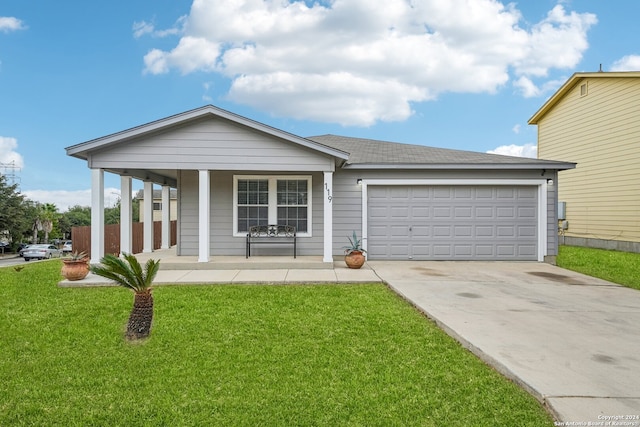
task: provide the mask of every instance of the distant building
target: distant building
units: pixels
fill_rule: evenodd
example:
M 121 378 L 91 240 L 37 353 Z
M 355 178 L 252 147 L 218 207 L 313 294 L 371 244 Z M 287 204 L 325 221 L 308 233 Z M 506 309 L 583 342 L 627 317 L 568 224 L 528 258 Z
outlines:
M 162 221 L 162 190 L 153 190 L 153 221 Z M 170 220 L 177 220 L 177 189 L 170 189 Z M 139 218 L 140 222 L 144 222 L 144 199 L 143 190 L 139 190 L 136 194 L 135 198 L 139 200 Z

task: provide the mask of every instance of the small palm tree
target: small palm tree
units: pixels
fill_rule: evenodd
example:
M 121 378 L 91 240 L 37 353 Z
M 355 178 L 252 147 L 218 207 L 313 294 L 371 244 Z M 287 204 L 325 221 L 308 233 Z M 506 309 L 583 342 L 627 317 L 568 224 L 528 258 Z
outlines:
M 153 298 L 151 292 L 152 282 L 158 271 L 160 261 L 151 259 L 146 262 L 143 270 L 137 259 L 131 254 L 123 253 L 123 259 L 110 254 L 104 256 L 101 260 L 101 265 L 92 265 L 90 269 L 92 273 L 114 281 L 120 285 L 134 291 L 134 302 L 127 326 L 126 338 L 132 340 L 142 339 L 149 336 L 153 317 Z

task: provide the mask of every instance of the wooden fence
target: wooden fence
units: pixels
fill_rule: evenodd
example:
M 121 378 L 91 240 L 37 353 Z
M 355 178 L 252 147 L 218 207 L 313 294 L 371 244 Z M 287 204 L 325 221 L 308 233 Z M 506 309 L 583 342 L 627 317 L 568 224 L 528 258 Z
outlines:
M 81 226 L 79 227 L 72 227 L 71 236 L 73 251 L 85 252 L 91 256 L 91 226 Z M 104 254 L 120 254 L 120 224 L 105 225 L 104 237 L 105 239 Z M 143 249 L 143 223 L 139 222 L 132 223 L 132 254 L 141 253 Z M 153 250 L 161 248 L 161 221 L 155 221 L 153 229 Z M 177 221 L 170 221 L 170 246 L 176 245 L 177 240 Z

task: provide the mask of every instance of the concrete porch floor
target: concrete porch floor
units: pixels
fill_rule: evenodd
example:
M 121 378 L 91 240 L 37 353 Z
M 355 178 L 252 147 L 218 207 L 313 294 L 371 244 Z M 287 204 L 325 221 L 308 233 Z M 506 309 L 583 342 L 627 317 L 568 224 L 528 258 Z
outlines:
M 354 270 L 347 267 L 343 260 L 336 260 L 332 263 L 325 263 L 320 256 L 303 257 L 281 256 L 253 256 L 247 259 L 241 256 L 225 256 L 211 257 L 208 263 L 199 263 L 196 256 L 176 256 L 175 247 L 147 253 L 136 254 L 136 257 L 142 265 L 149 259 L 160 259 L 160 269 L 154 281 L 154 285 L 201 284 L 221 284 L 225 283 L 236 284 L 261 283 L 275 284 L 312 283 L 361 283 L 382 282 L 381 278 L 366 263 L 360 270 Z M 116 286 L 111 281 L 90 273 L 86 278 L 78 281 L 62 280 L 58 286 L 66 287 Z

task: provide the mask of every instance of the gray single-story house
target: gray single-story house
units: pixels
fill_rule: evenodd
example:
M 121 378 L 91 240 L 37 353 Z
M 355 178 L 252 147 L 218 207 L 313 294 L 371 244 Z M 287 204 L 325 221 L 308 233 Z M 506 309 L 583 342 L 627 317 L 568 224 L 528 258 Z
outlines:
M 287 224 L 296 226 L 299 256 L 321 256 L 326 263 L 343 254 L 343 247 L 354 230 L 361 237 L 369 260 L 508 260 L 554 261 L 558 246 L 557 225 L 557 171 L 575 168 L 575 163 L 505 156 L 331 135 L 301 137 L 209 105 L 69 147 L 66 154 L 86 161 L 92 173 L 92 262 L 97 262 L 103 254 L 104 171 L 120 175 L 122 191 L 121 250 L 125 253 L 130 246 L 132 177 L 144 181 L 144 198 L 153 201 L 153 184 L 159 185 L 167 207 L 170 188 L 178 189 L 178 233 L 176 251 L 177 256 L 197 256 L 199 262 L 214 261 L 216 256 L 241 256 L 245 254 L 245 237 L 249 226 L 256 224 Z M 285 246 L 264 245 L 252 251 L 254 255 L 291 253 Z M 152 251 L 152 225 L 145 223 L 145 252 Z M 163 217 L 163 248 L 168 247 L 168 210 Z M 154 203 L 145 203 L 145 208 L 150 210 Z

